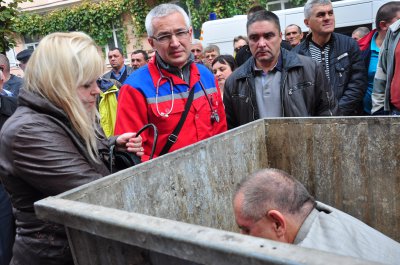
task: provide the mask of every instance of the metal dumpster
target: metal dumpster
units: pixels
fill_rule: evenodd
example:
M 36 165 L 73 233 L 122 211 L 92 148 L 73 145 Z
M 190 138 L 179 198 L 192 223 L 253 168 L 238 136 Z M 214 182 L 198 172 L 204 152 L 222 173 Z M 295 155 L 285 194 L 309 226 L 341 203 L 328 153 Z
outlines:
M 398 118 L 392 117 L 323 118 L 273 119 L 260 120 L 110 176 L 56 196 L 39 201 L 34 205 L 38 217 L 66 225 L 75 264 L 182 264 L 250 264 L 367 264 L 367 262 L 346 257 L 233 233 L 237 230 L 234 220 L 231 202 L 233 192 L 237 183 L 252 171 L 266 167 L 275 167 L 285 170 L 299 178 L 318 200 L 343 210 L 360 219 L 396 240 L 400 240 L 400 195 L 400 174 L 397 168 L 400 144 L 395 138 L 400 127 Z

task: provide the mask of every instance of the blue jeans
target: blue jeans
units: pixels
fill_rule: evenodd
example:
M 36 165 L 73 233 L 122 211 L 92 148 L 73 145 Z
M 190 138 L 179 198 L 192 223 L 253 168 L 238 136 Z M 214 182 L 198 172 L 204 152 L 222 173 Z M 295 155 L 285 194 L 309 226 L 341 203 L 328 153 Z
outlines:
M 14 241 L 14 222 L 13 218 L 11 202 L 8 194 L 5 190 L 3 186 L 0 181 L 0 264 L 8 265 L 11 259 L 12 255 L 12 249 Z

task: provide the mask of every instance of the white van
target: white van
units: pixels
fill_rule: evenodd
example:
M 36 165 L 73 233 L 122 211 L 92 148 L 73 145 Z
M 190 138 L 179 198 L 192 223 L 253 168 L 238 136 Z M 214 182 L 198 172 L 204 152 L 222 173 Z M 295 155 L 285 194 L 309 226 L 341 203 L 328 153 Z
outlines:
M 379 7 L 390 0 L 345 0 L 332 2 L 335 15 L 336 27 L 335 32 L 339 32 L 344 34 L 351 35 L 351 32 L 356 28 L 360 26 L 366 26 L 370 28 L 374 28 L 374 20 Z M 221 19 L 210 21 L 203 23 L 200 40 L 202 41 L 203 47 L 211 44 L 215 44 L 220 48 L 221 54 L 233 54 L 233 38 L 239 35 L 247 35 L 246 29 L 247 15 L 239 15 L 231 18 Z M 299 8 L 294 8 L 276 11 L 273 12 L 280 18 L 281 31 L 283 32 L 287 25 L 296 24 L 300 26 L 305 33 L 309 30 L 304 23 L 304 7 L 297 7 Z

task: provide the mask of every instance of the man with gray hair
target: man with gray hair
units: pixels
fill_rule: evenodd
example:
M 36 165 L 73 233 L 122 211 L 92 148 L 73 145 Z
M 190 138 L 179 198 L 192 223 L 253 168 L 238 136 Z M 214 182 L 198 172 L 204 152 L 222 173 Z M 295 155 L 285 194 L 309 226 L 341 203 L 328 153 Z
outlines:
M 191 52 L 192 29 L 188 15 L 182 8 L 174 4 L 162 4 L 155 7 L 147 14 L 145 23 L 148 36 L 148 42 L 156 52 L 155 58 L 129 76 L 119 94 L 115 134 L 131 131 L 138 131 L 145 125 L 149 123 L 155 124 L 159 130 L 157 144 L 155 148 L 154 157 L 170 152 L 223 132 L 227 129 L 224 109 L 221 96 L 213 75 L 204 65 L 194 63 L 194 57 Z M 142 134 L 143 139 L 144 155 L 141 160 L 148 160 L 153 152 L 152 147 L 155 141 L 153 133 L 147 131 Z
M 303 38 L 303 33 L 300 27 L 301 26 L 299 26 L 295 24 L 291 24 L 287 26 L 285 30 L 285 40 L 287 40 L 290 44 L 292 48 L 293 48 L 299 44 Z
M 240 183 L 239 187 L 234 196 L 233 203 L 235 218 L 241 233 L 254 236 L 316 249 L 342 255 L 364 259 L 387 264 L 398 264 L 400 257 L 400 244 L 355 218 L 339 210 L 314 200 L 302 184 L 292 176 L 285 172 L 277 169 L 263 169 L 254 173 Z
M 192 43 L 191 44 L 191 53 L 193 54 L 194 58 L 194 62 L 197 63 L 201 63 L 202 65 L 203 51 L 203 47 L 201 41 L 197 39 L 193 39 Z
M 2 90 L 0 90 L 0 94 L 4 95 L 17 97 L 19 93 L 19 90 L 22 88 L 23 84 L 23 79 L 10 73 L 10 64 L 8 59 L 4 54 L 0 54 L 0 62 L 1 80 L 3 84 Z
M 220 50 L 218 46 L 212 44 L 208 46 L 204 49 L 204 53 L 203 51 L 204 56 L 203 56 L 205 61 L 204 62 L 205 64 L 211 67 L 213 61 L 216 57 L 220 55 Z
M 365 36 L 370 32 L 370 29 L 366 27 L 359 27 L 357 28 L 352 32 L 352 36 L 351 37 L 357 41 L 358 41 Z
M 367 72 L 364 65 L 360 50 L 356 41 L 347 36 L 333 32 L 335 28 L 335 20 L 334 11 L 330 0 L 308 0 L 304 7 L 304 13 L 305 17 L 304 22 L 306 26 L 310 28 L 311 32 L 306 39 L 293 49 L 294 52 L 311 57 L 323 65 L 333 91 L 339 103 L 339 108 L 340 114 L 344 116 L 359 115 L 363 113 L 362 108 L 363 99 L 367 84 Z

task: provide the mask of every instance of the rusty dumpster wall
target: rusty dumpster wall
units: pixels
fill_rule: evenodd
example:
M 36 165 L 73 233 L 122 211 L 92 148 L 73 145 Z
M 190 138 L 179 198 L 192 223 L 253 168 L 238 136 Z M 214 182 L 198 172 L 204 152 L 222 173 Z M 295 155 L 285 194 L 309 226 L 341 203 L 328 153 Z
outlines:
M 234 221 L 231 200 L 236 184 L 251 171 L 267 166 L 265 130 L 265 124 L 261 121 L 250 126 L 245 127 L 197 144 L 165 156 L 161 159 L 142 164 L 131 170 L 126 170 L 115 175 L 111 178 L 101 180 L 98 185 L 88 185 L 86 189 L 64 196 L 64 198 L 143 214 L 231 231 L 237 231 L 237 226 Z
M 392 117 L 359 117 L 357 118 L 340 118 L 273 120 L 266 121 L 266 132 L 268 159 L 268 166 L 285 170 L 297 177 L 317 199 L 342 210 L 362 220 L 395 240 L 400 241 L 400 172 L 399 168 L 400 150 L 399 134 L 400 130 L 400 118 Z
M 162 253 L 206 264 L 365 264 L 355 260 L 321 252 L 254 238 L 230 232 L 238 232 L 233 213 L 231 199 L 236 186 L 242 178 L 255 170 L 269 166 L 285 170 L 299 178 L 318 199 L 358 217 L 393 238 L 399 241 L 399 174 L 397 170 L 399 143 L 395 137 L 400 128 L 396 118 L 305 118 L 301 119 L 276 119 L 260 120 L 156 159 L 37 203 L 35 209 L 39 217 L 67 225 L 76 264 L 137 264 L 129 257 L 138 257 L 134 253 L 149 250 L 147 254 Z

